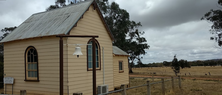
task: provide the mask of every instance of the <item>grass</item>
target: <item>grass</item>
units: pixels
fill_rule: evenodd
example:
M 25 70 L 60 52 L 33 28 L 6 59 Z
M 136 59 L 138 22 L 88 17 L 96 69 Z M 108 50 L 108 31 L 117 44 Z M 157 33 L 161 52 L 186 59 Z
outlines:
M 166 82 L 165 83 L 165 89 L 166 87 L 165 95 L 221 95 L 222 91 L 222 82 L 217 81 L 213 81 L 197 80 L 184 79 L 183 81 L 182 79 L 182 87 L 181 91 L 178 87 L 178 82 L 176 79 L 175 84 L 175 91 L 172 91 L 171 83 L 170 81 Z M 142 87 L 136 88 L 128 90 L 127 91 L 127 95 L 147 95 L 146 86 Z M 155 84 L 151 86 L 151 95 L 161 95 L 162 92 L 161 88 L 161 84 Z M 130 79 L 131 86 L 136 86 L 140 85 L 145 84 L 147 80 L 148 80 L 152 81 L 149 79 L 145 80 L 142 78 L 133 78 L 135 79 Z M 112 94 L 108 94 L 111 95 L 121 95 L 121 93 L 114 93 Z M 153 81 L 160 81 L 160 79 L 156 79 Z
M 135 88 L 128 90 L 127 91 L 127 95 L 147 95 L 147 91 L 146 88 L 147 90 L 146 86 L 142 86 L 144 87 Z M 148 79 L 144 78 L 130 78 L 130 83 L 131 87 L 142 85 L 147 83 L 146 82 L 147 80 L 151 81 L 151 79 L 147 78 Z M 155 95 L 160 95 L 161 93 L 161 84 L 154 84 L 156 85 L 152 85 L 151 88 L 152 93 L 150 94 Z M 170 88 L 170 82 L 167 82 L 165 86 L 166 86 L 166 88 Z M 123 95 L 120 93 L 114 93 L 112 94 L 108 94 L 111 95 Z M 154 81 L 152 82 L 162 81 L 159 79 L 154 79 Z M 167 89 L 169 90 L 171 89 Z
M 188 68 L 180 69 L 180 73 L 177 75 L 180 75 L 184 77 L 196 77 L 213 78 L 222 78 L 222 67 L 220 66 L 211 67 L 209 66 L 203 67 L 205 66 L 194 66 L 190 68 Z M 150 75 L 155 72 L 156 74 L 154 75 L 163 76 L 175 76 L 175 74 L 171 68 L 169 67 L 151 67 L 147 68 L 134 68 L 132 69 L 134 73 L 135 74 Z M 210 71 L 210 76 L 209 74 Z M 208 75 L 205 75 L 206 74 Z
M 184 79 L 186 80 L 182 81 L 182 94 L 185 95 L 221 95 L 222 91 L 222 82 L 218 81 L 212 81 L 198 80 L 194 80 Z M 179 93 L 179 91 L 175 92 L 178 93 Z
M 175 87 L 176 87 L 174 91 L 172 90 L 172 86 L 171 81 L 165 82 L 165 89 L 166 87 L 165 95 L 222 95 L 222 68 L 221 66 L 218 66 L 214 67 L 194 67 L 182 69 L 179 75 L 183 76 L 182 77 L 182 89 L 179 89 L 178 86 L 178 80 L 175 80 Z M 165 68 L 159 67 L 154 67 L 152 68 L 139 68 L 133 69 L 134 74 L 139 75 L 151 75 L 151 73 L 155 72 L 156 74 L 156 76 L 176 76 L 170 67 L 163 67 Z M 147 87 L 145 86 L 143 87 L 141 87 L 127 90 L 127 95 L 147 95 Z M 153 81 L 149 78 L 130 78 L 130 83 L 131 87 L 146 84 L 146 80 Z M 161 83 L 159 84 L 155 84 L 151 86 L 151 95 L 160 95 L 162 94 Z M 111 95 L 121 95 L 121 93 L 114 93 L 112 94 L 108 94 Z M 158 81 L 162 81 L 159 79 L 154 79 L 154 82 Z M 209 71 L 212 74 L 210 75 L 208 74 Z M 190 76 L 193 79 L 189 79 Z M 188 74 L 190 73 L 191 75 Z M 207 75 L 204 74 L 206 74 L 207 72 Z M 185 74 L 186 72 L 186 76 Z
M 221 66 L 218 66 L 214 67 L 194 67 L 182 69 L 181 69 L 182 83 L 182 87 L 181 91 L 178 87 L 178 80 L 175 80 L 175 89 L 173 92 L 171 81 L 165 82 L 165 89 L 166 87 L 165 95 L 222 95 L 222 68 Z M 176 76 L 170 67 L 163 67 L 165 68 L 159 67 L 154 67 L 152 68 L 139 68 L 133 69 L 134 74 L 139 75 L 151 75 L 151 73 L 155 72 L 156 74 L 156 76 Z M 131 87 L 146 84 L 146 83 L 148 80 L 152 82 L 162 81 L 159 79 L 154 79 L 154 81 L 151 80 L 153 79 L 147 78 L 130 78 L 130 85 Z M 128 90 L 127 91 L 127 95 L 147 95 L 147 88 L 146 86 L 142 86 L 144 87 L 135 88 Z M 161 95 L 162 91 L 161 87 L 161 83 L 157 84 L 155 84 L 151 86 L 151 95 Z M 108 94 L 111 95 L 122 95 L 119 91 L 118 93 Z M 204 74 L 210 72 L 211 74 L 211 76 L 207 75 Z M 195 78 L 190 79 L 185 77 L 193 77 Z M 4 92 L 3 89 L 0 89 L 0 92 Z M 205 78 L 212 78 L 210 79 L 203 79 Z M 189 75 L 187 75 L 185 76 L 185 73 Z M 188 74 L 190 73 L 191 75 Z

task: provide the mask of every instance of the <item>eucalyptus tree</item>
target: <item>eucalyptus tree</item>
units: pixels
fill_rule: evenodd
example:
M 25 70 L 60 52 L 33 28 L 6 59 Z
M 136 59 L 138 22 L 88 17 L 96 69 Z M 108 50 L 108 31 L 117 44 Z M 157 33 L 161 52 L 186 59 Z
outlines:
M 172 61 L 172 68 L 176 76 L 177 76 L 177 75 L 180 71 L 180 65 L 176 57 L 176 55 L 175 55 L 173 60 Z
M 137 22 L 130 20 L 130 16 L 128 12 L 125 10 L 120 8 L 118 4 L 114 2 L 113 1 L 110 5 L 108 1 L 109 0 L 96 0 L 97 4 L 98 4 L 106 23 L 108 26 L 113 35 L 115 40 L 114 39 L 113 45 L 114 45 L 120 48 L 126 52 L 130 54 L 129 61 L 130 59 L 130 64 L 134 65 L 134 61 L 136 60 L 141 62 L 142 57 L 140 57 L 140 55 L 144 55 L 146 54 L 145 49 L 149 49 L 150 46 L 146 43 L 148 41 L 142 35 L 146 32 L 142 31 L 139 31 L 139 28 L 142 26 L 140 22 Z M 47 10 L 55 9 L 58 8 L 63 7 L 65 0 L 57 0 L 56 5 L 51 5 Z M 74 2 L 75 4 L 76 2 L 76 1 Z M 71 5 L 72 3 L 72 2 L 70 3 Z M 60 6 L 58 5 L 59 3 L 60 5 Z M 129 71 L 132 72 L 132 70 Z
M 146 43 L 148 41 L 142 35 L 146 32 L 142 31 L 139 31 L 139 28 L 142 26 L 140 22 L 137 22 L 130 20 L 130 16 L 128 12 L 125 10 L 120 8 L 118 4 L 114 2 L 113 1 L 110 5 L 108 1 L 109 0 L 102 0 L 104 1 L 97 0 L 97 2 L 101 11 L 102 11 L 104 18 L 107 24 L 115 39 L 113 43 L 113 45 L 117 46 L 123 50 L 130 54 L 130 61 L 133 65 L 135 60 L 140 61 L 141 58 L 143 58 L 139 56 L 142 55 L 146 54 L 145 49 L 149 49 L 150 46 Z
M 4 83 L 3 82 L 4 74 L 4 66 L 3 63 L 4 65 L 3 59 L 4 61 L 3 57 L 4 53 L 3 55 L 3 44 L 0 44 L 0 82 Z M 15 29 L 18 28 L 16 26 L 14 27 L 6 27 L 2 29 L 1 30 L 1 31 L 3 34 L 0 39 L 1 40 L 4 38 Z M 0 88 L 1 88 L 5 85 L 2 84 L 0 84 Z
M 212 25 L 210 31 L 213 35 L 214 33 L 214 37 L 209 38 L 212 40 L 214 40 L 219 44 L 217 45 L 221 47 L 222 45 L 222 9 L 221 11 L 222 4 L 222 0 L 218 0 L 218 5 L 221 7 L 218 9 L 212 9 L 204 15 L 201 19 L 202 20 L 206 20 L 212 22 Z

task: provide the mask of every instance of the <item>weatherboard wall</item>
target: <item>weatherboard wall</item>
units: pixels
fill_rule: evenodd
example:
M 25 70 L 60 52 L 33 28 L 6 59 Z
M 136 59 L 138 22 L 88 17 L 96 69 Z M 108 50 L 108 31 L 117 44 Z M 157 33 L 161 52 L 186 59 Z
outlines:
M 4 69 L 5 77 L 11 77 L 15 78 L 15 82 L 13 88 L 13 94 L 19 94 L 21 90 L 26 90 L 27 95 L 37 95 L 35 94 L 44 95 L 59 95 L 59 38 L 53 36 L 49 36 L 51 37 L 46 37 L 30 38 L 22 40 L 7 42 L 4 43 Z M 114 69 L 118 69 L 113 63 L 113 57 L 112 40 L 99 14 L 97 8 L 95 11 L 93 6 L 91 5 L 87 11 L 85 12 L 83 16 L 71 30 L 69 34 L 72 35 L 97 35 L 100 37 L 95 39 L 99 42 L 100 48 L 100 57 L 101 69 L 96 71 L 97 82 L 97 86 L 103 85 L 103 78 L 105 83 L 109 87 L 109 91 L 114 89 L 114 84 L 123 84 L 118 81 L 114 82 L 115 77 L 114 74 Z M 63 44 L 64 54 L 64 91 L 65 95 L 67 94 L 71 95 L 74 93 L 83 93 L 83 95 L 92 95 L 92 71 L 87 71 L 87 60 L 86 45 L 81 45 L 83 55 L 78 58 L 72 55 L 74 51 L 76 46 L 70 44 L 86 44 L 92 38 L 74 38 L 68 37 L 70 38 L 63 38 L 64 46 Z M 25 77 L 25 54 L 24 56 L 25 51 L 28 46 L 34 46 L 37 50 L 38 54 L 39 72 L 39 82 L 32 82 L 24 81 Z M 125 72 L 129 72 L 125 68 L 129 66 L 124 66 L 124 75 L 120 77 L 125 78 L 128 82 L 128 76 Z M 7 85 L 6 88 L 7 94 L 11 94 L 11 85 Z M 103 72 L 103 58 L 104 60 L 104 64 L 105 70 Z M 104 47 L 104 54 L 103 56 L 102 49 Z
M 121 84 L 123 84 L 128 85 L 129 83 L 129 77 L 128 62 L 128 56 L 118 55 L 113 55 L 113 65 L 114 71 L 113 69 L 114 78 L 113 76 L 114 82 L 114 87 L 116 88 L 120 88 Z M 125 72 L 119 72 L 119 61 L 122 61 L 123 65 L 123 71 Z
M 59 38 L 58 38 L 54 36 L 50 36 L 52 37 L 33 38 L 24 40 L 20 40 L 11 42 L 8 42 L 4 43 L 4 69 L 5 77 L 12 77 L 16 80 L 14 80 L 13 90 L 13 94 L 19 95 L 20 94 L 20 90 L 26 90 L 27 94 L 28 95 L 37 95 L 35 94 L 42 95 L 59 95 Z M 36 49 L 38 54 L 38 58 L 39 78 L 39 82 L 35 82 L 25 81 L 25 60 L 24 56 L 26 48 L 30 46 L 34 46 Z M 64 60 L 64 93 L 67 93 L 67 60 Z M 7 94 L 11 94 L 12 89 L 12 85 L 7 85 L 6 88 Z M 67 59 L 67 52 L 64 52 L 64 59 Z M 64 47 L 64 51 L 67 51 L 67 48 Z M 66 41 L 64 38 L 64 43 L 66 43 Z
M 102 85 L 103 83 L 103 66 L 102 62 L 103 62 L 102 48 L 104 48 L 104 63 L 105 71 L 104 69 L 105 77 L 105 84 L 109 85 L 109 90 L 113 90 L 114 89 L 113 84 L 113 66 L 112 45 L 112 41 L 99 15 L 97 10 L 94 10 L 94 6 L 90 6 L 88 11 L 86 11 L 82 18 L 77 22 L 77 26 L 72 29 L 70 33 L 70 35 L 97 35 L 100 37 L 95 39 L 99 42 L 100 47 L 101 69 L 96 71 L 97 82 L 97 86 Z M 70 44 L 84 44 L 86 45 L 81 45 L 81 47 L 83 55 L 80 55 L 78 59 L 77 57 L 72 55 L 75 49 L 75 45 L 68 45 L 68 79 L 69 83 L 68 83 L 70 95 L 73 93 L 81 92 L 84 95 L 92 95 L 92 71 L 88 71 L 87 68 L 87 52 L 86 48 L 87 46 L 87 42 L 92 38 L 71 38 L 71 37 L 67 39 L 67 43 Z

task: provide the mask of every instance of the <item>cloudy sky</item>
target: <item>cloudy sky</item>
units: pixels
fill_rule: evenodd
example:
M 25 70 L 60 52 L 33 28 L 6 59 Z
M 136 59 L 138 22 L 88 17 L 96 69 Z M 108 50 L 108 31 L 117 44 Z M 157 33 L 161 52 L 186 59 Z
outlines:
M 128 11 L 130 15 L 131 20 L 141 22 L 143 26 L 139 29 L 145 32 L 144 36 L 147 40 L 150 46 L 150 50 L 146 50 L 147 54 L 143 56 L 143 63 L 148 63 L 168 61 L 172 61 L 174 55 L 176 54 L 178 59 L 184 59 L 189 61 L 196 60 L 216 59 L 221 58 L 222 53 L 222 49 L 218 48 L 215 42 L 210 40 L 211 35 L 209 31 L 211 23 L 206 21 L 201 21 L 200 18 L 207 12 L 211 9 L 215 9 L 222 8 L 217 5 L 217 0 L 111 0 L 119 3 L 120 7 Z M 21 24 L 25 20 L 34 13 L 45 11 L 46 8 L 51 5 L 54 4 L 55 0 L 0 0 L 0 29 L 3 29 L 5 27 L 17 26 Z

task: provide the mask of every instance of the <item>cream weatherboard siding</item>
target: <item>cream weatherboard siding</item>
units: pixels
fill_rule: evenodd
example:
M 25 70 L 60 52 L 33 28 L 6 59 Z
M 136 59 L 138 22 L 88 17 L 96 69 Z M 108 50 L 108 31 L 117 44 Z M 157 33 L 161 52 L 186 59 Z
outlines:
M 59 95 L 59 48 L 59 38 L 55 36 L 42 37 L 30 38 L 27 39 L 8 42 L 4 42 L 4 69 L 5 77 L 13 77 L 15 80 L 13 88 L 13 94 L 19 94 L 21 90 L 26 90 L 27 95 Z M 100 38 L 96 38 L 99 44 L 100 48 L 100 59 L 101 69 L 96 71 L 97 83 L 97 88 L 99 85 L 103 85 L 103 78 L 105 82 L 104 84 L 108 85 L 109 91 L 114 90 L 114 86 L 119 86 L 124 83 L 125 84 L 129 83 L 128 69 L 128 65 L 127 56 L 113 56 L 113 52 L 112 39 L 103 22 L 101 17 L 100 17 L 98 9 L 94 10 L 93 3 L 89 8 L 84 14 L 77 23 L 70 31 L 69 35 L 98 35 Z M 87 71 L 87 51 L 86 53 L 87 42 L 92 38 L 75 38 L 71 37 L 67 38 L 65 37 L 63 38 L 64 68 L 64 95 L 73 95 L 73 93 L 83 93 L 83 95 L 92 95 L 92 71 Z M 29 46 L 33 46 L 36 48 L 38 55 L 39 82 L 35 82 L 25 81 L 25 51 Z M 76 46 L 73 44 L 84 44 L 80 46 L 83 54 L 78 57 L 73 55 Z M 120 60 L 123 61 L 124 67 L 124 73 L 119 73 L 118 61 Z M 7 94 L 11 94 L 12 85 L 7 85 L 5 89 L 6 89 Z M 103 71 L 103 59 L 104 63 L 105 70 Z M 104 54 L 103 56 L 102 49 L 104 47 Z M 106 74 L 103 77 L 103 72 Z
M 113 59 L 113 65 L 114 71 L 113 69 L 114 78 L 113 76 L 114 82 L 114 86 L 115 88 L 119 88 L 121 85 L 122 84 L 128 85 L 129 83 L 129 77 L 128 62 L 128 56 L 117 56 L 119 55 L 115 56 L 114 54 Z M 124 72 L 120 73 L 119 70 L 119 61 L 122 61 L 123 63 L 123 68 Z
M 103 83 L 103 71 L 102 66 L 103 68 L 102 61 L 102 48 L 104 48 L 104 53 L 105 73 L 105 84 L 109 85 L 109 90 L 113 90 L 114 89 L 113 84 L 113 66 L 112 45 L 112 41 L 100 17 L 97 10 L 94 10 L 93 6 L 90 6 L 89 10 L 85 12 L 85 13 L 82 18 L 78 21 L 77 26 L 72 29 L 70 33 L 70 35 L 98 35 L 99 37 L 100 38 L 96 38 L 99 43 L 100 47 L 101 70 L 97 70 L 96 76 L 97 78 L 97 86 L 102 85 Z M 68 79 L 69 83 L 68 83 L 70 95 L 73 93 L 81 92 L 84 95 L 92 95 L 92 71 L 87 71 L 87 54 L 86 45 L 81 45 L 81 47 L 83 55 L 80 55 L 78 59 L 77 57 L 72 55 L 75 49 L 75 45 L 68 45 Z M 71 37 L 67 39 L 67 43 L 70 44 L 87 44 L 87 42 L 92 38 L 71 38 Z
M 59 38 L 55 37 L 56 36 L 52 36 L 50 37 L 46 37 L 29 39 L 10 42 L 8 42 L 4 43 L 4 69 L 5 77 L 12 77 L 14 78 L 13 93 L 18 95 L 20 92 L 20 90 L 26 90 L 27 94 L 28 95 L 33 95 L 37 93 L 39 94 L 37 95 L 59 95 Z M 38 58 L 39 78 L 40 82 L 32 82 L 24 81 L 25 79 L 25 51 L 28 46 L 34 46 L 36 49 L 38 54 Z M 67 83 L 66 81 L 67 75 L 64 74 L 64 93 L 66 93 L 67 89 L 66 87 Z M 6 88 L 7 94 L 12 94 L 11 90 L 12 85 L 7 85 Z M 68 62 L 64 60 L 64 73 L 68 71 L 65 67 L 67 63 Z M 63 50 L 66 50 L 65 46 Z M 68 56 L 64 56 L 65 59 Z M 65 40 L 64 43 L 66 42 Z

